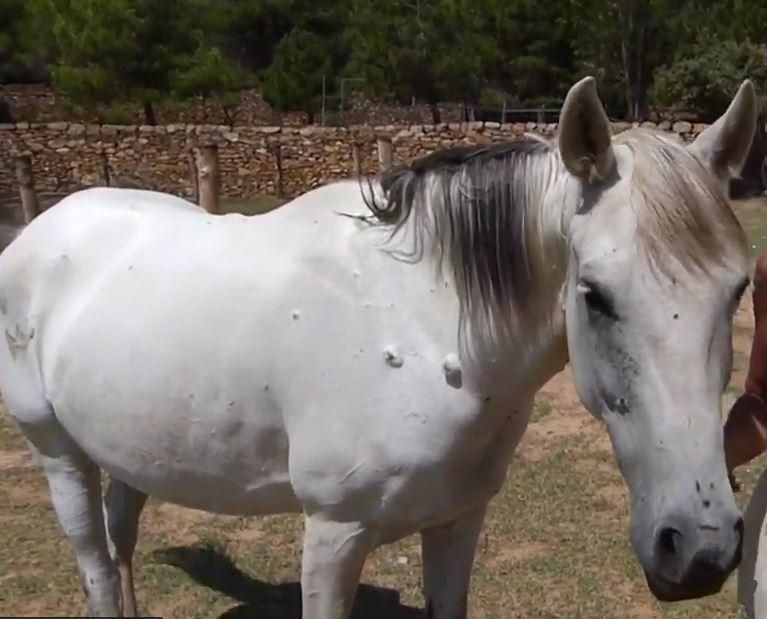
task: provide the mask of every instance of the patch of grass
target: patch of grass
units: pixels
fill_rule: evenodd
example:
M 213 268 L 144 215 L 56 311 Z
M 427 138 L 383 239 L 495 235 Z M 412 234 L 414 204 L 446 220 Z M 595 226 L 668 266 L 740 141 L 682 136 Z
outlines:
M 756 198 L 752 199 L 739 201 L 733 201 L 733 208 L 748 237 L 750 245 L 752 256 L 756 257 L 767 248 L 767 198 Z
M 47 580 L 41 575 L 31 575 L 19 574 L 5 578 L 2 582 L 2 590 L 0 593 L 0 602 L 7 600 L 11 600 L 18 597 L 31 596 L 38 596 L 46 591 L 48 588 Z
M 541 394 L 536 395 L 533 411 L 531 418 L 531 422 L 538 422 L 546 418 L 554 409 L 551 399 L 545 394 Z

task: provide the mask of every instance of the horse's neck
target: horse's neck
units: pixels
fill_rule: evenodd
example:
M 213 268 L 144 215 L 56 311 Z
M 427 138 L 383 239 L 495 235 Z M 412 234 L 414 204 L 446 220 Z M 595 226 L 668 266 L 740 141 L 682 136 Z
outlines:
M 464 351 L 476 370 L 477 381 L 481 390 L 495 399 L 512 402 L 531 397 L 552 377 L 563 369 L 568 361 L 568 354 L 563 304 L 565 299 L 559 293 L 564 288 L 564 277 L 559 289 L 546 306 L 538 308 L 520 319 L 515 328 L 507 332 L 499 333 L 497 339 L 491 341 L 485 336 L 479 338 L 468 335 Z
M 480 364 L 482 376 L 488 387 L 515 399 L 516 393 L 529 391 L 531 396 L 549 379 L 564 368 L 568 360 L 564 307 L 568 272 L 569 250 L 567 236 L 570 222 L 580 198 L 580 187 L 562 171 L 558 153 L 553 152 L 548 163 L 551 167 L 543 176 L 531 198 L 526 239 L 539 244 L 536 251 L 531 252 L 533 280 L 522 311 L 511 324 L 510 328 L 499 329 L 489 334 L 480 327 L 466 344 L 476 351 L 475 356 Z

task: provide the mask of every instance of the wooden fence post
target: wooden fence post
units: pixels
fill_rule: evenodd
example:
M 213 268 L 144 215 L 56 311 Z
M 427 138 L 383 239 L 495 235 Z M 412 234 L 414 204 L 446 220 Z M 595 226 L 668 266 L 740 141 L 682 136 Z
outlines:
M 219 195 L 221 182 L 218 155 L 218 146 L 215 144 L 208 144 L 200 147 L 198 151 L 197 166 L 198 170 L 199 186 L 200 206 L 211 214 L 220 214 L 220 206 Z
M 34 177 L 32 171 L 32 160 L 31 156 L 27 154 L 18 156 L 16 164 L 16 173 L 21 199 L 24 222 L 28 225 L 39 213 L 39 204 L 34 185 Z
M 361 147 L 360 143 L 354 142 L 352 146 L 353 173 L 354 177 L 360 177 L 362 174 L 362 168 Z
M 281 143 L 275 142 L 271 144 L 270 149 L 269 149 L 274 156 L 275 164 L 275 195 L 281 198 L 284 194 L 284 185 L 282 161 Z
M 108 158 L 106 152 L 102 149 L 100 152 L 100 163 L 102 179 L 104 186 L 109 187 L 111 186 L 111 173 Z
M 382 136 L 377 137 L 377 144 L 379 163 L 381 171 L 386 171 L 392 166 L 392 142 L 390 137 Z
M 195 151 L 194 147 L 190 146 L 187 151 L 187 161 L 192 194 L 192 200 L 195 204 L 199 204 L 200 197 L 199 190 L 199 182 Z

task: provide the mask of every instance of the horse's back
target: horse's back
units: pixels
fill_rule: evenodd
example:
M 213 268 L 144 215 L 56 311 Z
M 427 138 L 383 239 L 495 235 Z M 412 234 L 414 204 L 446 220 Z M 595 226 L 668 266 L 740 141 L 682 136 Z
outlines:
M 36 268 L 42 268 L 46 262 L 67 257 L 72 253 L 115 252 L 121 242 L 126 242 L 142 228 L 146 228 L 147 218 L 153 215 L 167 215 L 171 212 L 189 216 L 199 213 L 199 209 L 187 201 L 170 195 L 147 191 L 120 189 L 95 188 L 76 192 L 66 197 L 40 215 L 22 230 L 0 255 L 0 285 L 9 285 L 22 271 L 27 285 L 31 285 L 30 276 L 34 278 Z
M 89 276 L 104 277 L 111 263 L 132 250 L 145 249 L 152 254 L 151 259 L 160 261 L 190 252 L 186 260 L 198 256 L 206 260 L 205 251 L 221 250 L 225 254 L 243 250 L 256 261 L 260 252 L 273 255 L 274 250 L 281 250 L 287 258 L 301 259 L 301 253 L 316 251 L 312 238 L 324 234 L 337 238 L 337 231 L 327 227 L 337 227 L 338 218 L 328 216 L 338 204 L 338 192 L 328 194 L 328 187 L 308 192 L 281 208 L 266 215 L 250 218 L 237 214 L 215 217 L 186 200 L 169 194 L 142 190 L 107 188 L 93 188 L 71 194 L 43 213 L 21 231 L 0 256 L 0 288 L 39 287 L 43 278 L 48 285 L 58 282 L 59 299 L 62 292 L 60 273 L 55 273 L 57 264 L 76 262 L 77 279 L 66 279 L 69 288 L 85 282 Z M 245 231 L 239 224 L 249 223 L 259 220 Z M 334 243 L 325 246 L 333 251 Z

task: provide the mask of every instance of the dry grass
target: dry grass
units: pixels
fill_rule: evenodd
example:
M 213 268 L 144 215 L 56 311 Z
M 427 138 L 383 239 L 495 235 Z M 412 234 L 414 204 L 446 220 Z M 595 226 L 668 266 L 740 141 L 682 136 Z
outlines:
M 493 502 L 480 543 L 473 581 L 470 615 L 475 619 L 737 618 L 734 577 L 719 596 L 675 605 L 663 605 L 652 600 L 629 545 L 627 496 L 602 428 L 581 408 L 566 372 L 555 377 L 541 394 L 529 432 L 524 439 L 506 486 Z M 171 618 L 225 618 L 300 619 L 298 579 L 299 575 L 301 520 L 294 517 L 251 519 L 216 516 L 151 502 L 145 513 L 136 566 L 139 603 L 144 612 Z M 0 423 L 0 608 L 5 615 L 82 614 L 85 609 L 71 553 L 59 532 L 40 472 L 31 464 L 20 436 L 2 417 Z M 416 619 L 421 613 L 419 545 L 415 537 L 377 551 L 366 567 L 356 613 L 358 619 Z M 738 393 L 746 368 L 752 323 L 748 298 L 736 316 L 736 367 L 730 397 Z M 760 241 L 763 226 L 756 204 L 747 204 L 741 209 L 753 239 Z M 738 497 L 743 505 L 763 465 L 761 461 L 740 475 L 745 487 Z

